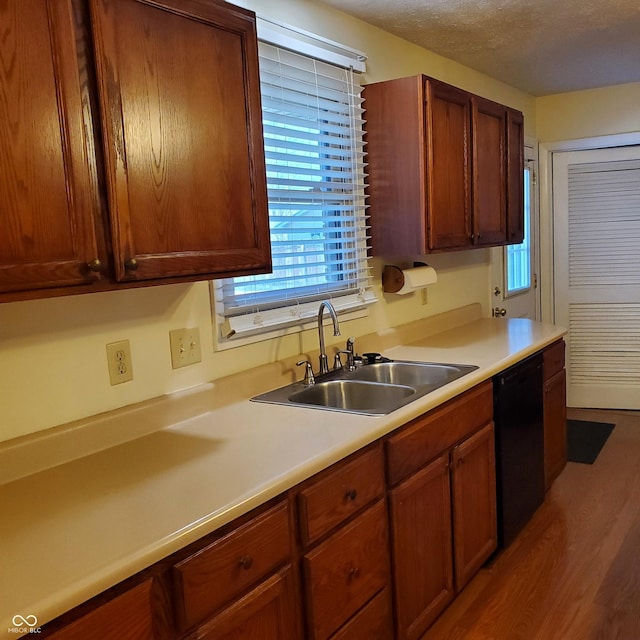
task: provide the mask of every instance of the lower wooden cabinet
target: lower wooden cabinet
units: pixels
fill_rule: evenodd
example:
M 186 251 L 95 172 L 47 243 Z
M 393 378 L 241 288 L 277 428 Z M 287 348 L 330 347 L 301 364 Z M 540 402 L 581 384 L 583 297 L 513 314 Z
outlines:
M 392 611 L 389 590 L 385 589 L 378 594 L 335 634 L 331 638 L 331 640 L 391 640 L 393 636 Z
M 294 491 L 297 507 L 301 556 L 300 560 L 306 613 L 306 637 L 310 640 L 325 640 L 329 638 L 381 638 L 392 637 L 379 630 L 392 628 L 389 594 L 389 554 L 387 512 L 385 498 L 384 464 L 382 442 L 378 441 L 306 481 Z M 360 635 L 367 629 L 370 635 Z
M 566 396 L 566 372 L 564 368 L 565 358 L 565 342 L 561 340 L 544 349 L 543 356 L 544 381 L 543 388 L 543 412 L 544 432 L 545 488 L 549 489 L 555 479 L 562 471 L 566 465 L 567 457 Z
M 392 565 L 398 638 L 409 639 L 419 638 L 436 618 L 454 598 L 452 551 L 452 530 L 449 458 L 448 452 L 389 492 L 392 547 Z
M 218 610 L 230 600 L 238 596 L 283 564 L 290 561 L 291 553 L 288 506 L 286 502 L 281 503 L 254 518 L 174 565 L 172 572 L 172 581 L 174 585 L 176 621 L 179 630 L 183 631 L 201 622 Z
M 496 547 L 496 519 L 492 384 L 488 380 L 294 487 L 284 495 L 176 553 L 43 628 L 43 637 L 61 639 L 159 640 L 417 640 L 482 565 Z
M 334 633 L 374 596 L 389 583 L 386 509 L 382 500 L 303 557 L 303 564 L 306 601 L 309 620 L 309 637 L 315 640 L 324 640 Z
M 396 619 L 396 637 L 400 640 L 419 639 L 432 623 L 478 570 L 496 548 L 497 540 L 494 429 L 492 419 L 492 385 L 484 383 L 414 422 L 387 440 L 388 462 L 387 474 L 391 481 L 402 478 L 389 492 L 393 588 Z M 430 446 L 416 449 L 415 444 L 428 439 Z M 433 442 L 440 442 L 439 450 L 433 449 Z
M 200 627 L 190 636 L 188 640 L 280 640 L 287 639 L 295 640 L 301 637 L 298 628 L 296 614 L 296 598 L 291 569 L 288 567 L 266 580 L 246 595 L 225 609 L 211 620 Z
M 464 587 L 497 547 L 497 520 L 494 423 L 489 423 L 479 431 L 454 448 L 451 455 L 452 493 L 453 515 L 455 582 L 458 591 Z

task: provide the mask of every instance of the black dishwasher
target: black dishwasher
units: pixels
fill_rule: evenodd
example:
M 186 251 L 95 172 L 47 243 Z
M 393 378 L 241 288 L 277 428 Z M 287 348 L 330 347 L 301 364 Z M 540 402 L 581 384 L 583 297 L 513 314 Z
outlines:
M 498 530 L 498 547 L 508 546 L 542 503 L 545 495 L 544 464 L 543 389 L 542 354 L 538 352 L 494 377 L 494 419 L 496 430 L 496 467 Z

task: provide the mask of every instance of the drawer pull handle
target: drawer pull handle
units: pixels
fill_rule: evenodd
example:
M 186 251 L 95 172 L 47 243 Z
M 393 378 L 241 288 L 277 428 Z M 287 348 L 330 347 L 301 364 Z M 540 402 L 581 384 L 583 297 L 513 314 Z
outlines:
M 242 556 L 240 559 L 239 563 L 242 568 L 246 570 L 248 570 L 252 567 L 253 563 L 253 560 L 251 556 Z
M 97 258 L 90 261 L 87 265 L 88 269 L 93 272 L 98 273 L 100 273 L 102 269 L 102 265 L 101 261 Z
M 349 489 L 348 491 L 347 489 L 345 496 L 348 500 L 353 501 L 356 499 L 357 495 L 357 490 L 355 489 Z
M 360 575 L 360 571 L 358 567 L 351 567 L 348 572 L 348 576 L 350 580 L 356 578 Z

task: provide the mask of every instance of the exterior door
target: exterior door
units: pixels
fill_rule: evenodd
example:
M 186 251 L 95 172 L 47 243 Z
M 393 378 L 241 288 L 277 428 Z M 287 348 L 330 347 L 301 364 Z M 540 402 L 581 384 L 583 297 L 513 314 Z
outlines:
M 555 322 L 570 329 L 567 339 L 567 405 L 576 407 L 640 409 L 640 261 L 637 254 L 640 241 L 640 145 L 614 148 L 556 153 L 553 158 L 555 301 Z
M 491 261 L 491 290 L 490 303 L 493 315 L 519 318 L 540 319 L 539 291 L 537 285 L 539 270 L 539 212 L 536 194 L 536 163 L 533 146 L 525 146 L 524 191 L 524 242 L 493 249 Z

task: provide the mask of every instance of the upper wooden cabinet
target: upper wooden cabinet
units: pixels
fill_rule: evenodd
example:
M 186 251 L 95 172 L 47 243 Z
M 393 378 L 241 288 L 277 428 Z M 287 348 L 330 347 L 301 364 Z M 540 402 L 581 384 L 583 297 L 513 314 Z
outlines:
M 522 114 L 497 103 L 484 99 L 442 82 L 421 75 L 367 85 L 364 89 L 369 181 L 368 187 L 374 255 L 414 255 L 432 252 L 501 245 L 522 240 L 523 218 L 523 179 L 521 173 L 523 162 Z
M 269 269 L 270 253 L 255 21 L 253 15 L 219 3 L 182 0 L 90 0 L 103 134 L 116 279 L 148 279 L 197 274 L 225 274 Z
M 472 183 L 473 205 L 473 244 L 477 246 L 492 246 L 504 244 L 507 238 L 506 140 L 506 108 L 502 105 L 473 95 L 472 100 L 473 179 Z
M 0 292 L 80 284 L 98 279 L 97 264 L 98 252 L 94 228 L 89 165 L 85 145 L 80 75 L 74 30 L 71 0 L 11 0 L 0 9 L 3 36 L 0 51 L 0 228 Z
M 43 295 L 65 292 L 57 287 L 103 281 L 74 291 L 104 290 L 132 282 L 171 282 L 266 272 L 271 266 L 255 14 L 220 0 L 12 0 L 3 11 L 3 25 L 7 25 L 0 60 L 0 135 L 5 152 L 0 157 L 0 294 L 3 299 Z M 42 290 L 29 296 L 23 292 Z
M 524 121 L 522 113 L 513 109 L 507 108 L 507 222 L 508 244 L 520 244 L 524 239 Z

